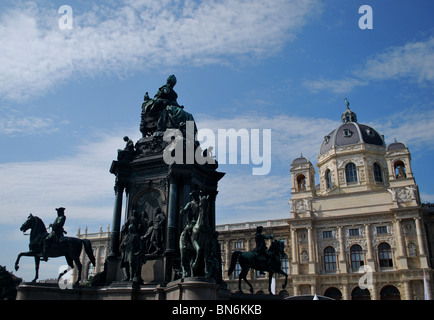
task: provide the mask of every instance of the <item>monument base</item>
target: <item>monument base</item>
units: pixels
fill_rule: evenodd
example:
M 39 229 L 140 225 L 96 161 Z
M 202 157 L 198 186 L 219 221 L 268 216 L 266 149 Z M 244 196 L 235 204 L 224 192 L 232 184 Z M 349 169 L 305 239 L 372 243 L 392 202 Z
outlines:
M 128 281 L 114 281 L 110 285 L 97 287 L 80 285 L 72 287 L 74 289 L 61 289 L 58 284 L 36 283 L 23 283 L 18 286 L 16 299 L 19 300 L 224 300 L 229 299 L 230 293 L 219 290 L 219 286 L 212 280 L 199 277 L 191 277 L 193 278 L 180 279 L 169 283 L 165 286 L 158 284 L 146 283 L 141 285 Z M 158 258 L 152 266 L 156 267 L 160 264 Z
M 137 285 L 131 282 L 114 282 L 109 286 L 98 287 L 84 286 L 76 286 L 72 289 L 62 289 L 56 284 L 24 283 L 18 286 L 16 299 L 19 300 L 164 300 L 165 296 L 164 289 L 158 285 Z
M 200 277 L 189 277 L 170 282 L 165 289 L 166 295 L 166 300 L 216 300 L 218 297 L 218 290 L 219 286 L 212 280 Z

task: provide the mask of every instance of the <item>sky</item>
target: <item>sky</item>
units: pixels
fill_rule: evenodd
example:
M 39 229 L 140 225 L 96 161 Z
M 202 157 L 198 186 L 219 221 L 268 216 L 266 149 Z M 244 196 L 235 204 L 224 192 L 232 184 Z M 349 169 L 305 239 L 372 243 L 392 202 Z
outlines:
M 271 129 L 271 139 L 263 141 L 271 150 L 270 171 L 262 175 L 253 175 L 254 162 L 230 164 L 218 158 L 220 171 L 227 173 L 220 182 L 216 205 L 217 224 L 289 218 L 290 181 L 290 162 L 302 154 L 315 165 L 323 137 L 339 125 L 347 97 L 359 123 L 368 124 L 384 135 L 387 145 L 395 140 L 406 143 L 412 155 L 412 168 L 423 202 L 434 202 L 432 158 L 434 154 L 434 4 L 432 0 L 326 0 L 211 0 L 201 1 L 177 0 L 71 1 L 17 1 L 3 0 L 0 4 L 0 199 L 0 264 L 12 271 L 17 254 L 28 249 L 28 237 L 18 230 L 30 212 L 41 217 L 47 226 L 55 220 L 57 207 L 63 206 L 67 217 L 65 228 L 69 236 L 75 236 L 79 227 L 97 233 L 101 225 L 105 231 L 111 222 L 114 202 L 114 176 L 109 173 L 110 165 L 125 144 L 122 138 L 127 134 L 134 142 L 142 137 L 139 130 L 141 106 L 146 91 L 152 97 L 170 74 L 175 74 L 178 81 L 175 87 L 179 103 L 194 116 L 199 130 L 246 129 L 249 134 L 256 129 L 262 134 Z M 59 258 L 41 264 L 40 279 L 57 277 L 57 268 L 65 262 Z M 16 275 L 29 282 L 34 276 L 33 259 L 23 257 Z M 369 5 L 372 15 L 359 8 Z M 58 10 L 65 5 L 67 10 Z

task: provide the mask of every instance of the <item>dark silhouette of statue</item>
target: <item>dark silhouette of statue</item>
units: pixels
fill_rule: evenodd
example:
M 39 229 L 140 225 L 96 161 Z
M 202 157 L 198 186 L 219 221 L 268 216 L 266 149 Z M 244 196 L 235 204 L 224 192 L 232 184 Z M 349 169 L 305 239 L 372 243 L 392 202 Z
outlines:
M 180 236 L 180 243 L 179 241 L 181 256 L 181 265 L 183 273 L 183 277 L 187 277 L 191 276 L 191 270 L 190 266 L 191 262 L 191 259 L 194 249 L 191 242 L 192 231 L 198 217 L 199 213 L 199 207 L 200 197 L 199 191 L 194 191 L 190 193 L 190 201 L 180 210 L 180 214 L 181 218 L 186 217 L 186 221 L 185 226 Z
M 119 247 L 123 253 L 124 261 L 128 263 L 125 265 L 126 277 L 124 280 L 128 281 L 132 281 L 138 283 L 142 283 L 141 272 L 142 263 L 147 262 L 143 252 L 143 248 L 139 233 L 137 231 L 135 224 L 131 223 L 128 227 L 127 233 Z
M 44 239 L 43 244 L 44 242 L 43 249 L 43 260 L 48 261 L 48 246 L 55 246 L 58 245 L 59 247 L 64 240 L 64 236 L 67 232 L 63 228 L 66 220 L 66 216 L 64 214 L 65 208 L 62 207 L 54 209 L 57 211 L 57 216 L 53 223 L 48 226 L 52 229 L 50 234 Z
M 118 149 L 118 154 L 117 159 L 120 160 L 131 160 L 135 153 L 134 143 L 128 136 L 124 136 L 123 139 L 126 143 L 126 145 L 124 149 Z
M 254 250 L 253 249 L 253 253 L 257 255 L 258 260 L 264 259 L 268 262 L 271 257 L 269 253 L 267 251 L 265 240 L 269 239 L 273 239 L 273 235 L 267 236 L 262 234 L 263 230 L 263 226 L 258 226 L 256 230 L 255 236 L 255 240 L 256 246 Z M 263 271 L 259 270 L 261 274 L 264 274 Z
M 161 208 L 157 208 L 152 224 L 147 230 L 145 236 L 144 234 L 143 239 L 147 239 L 147 252 L 151 252 L 152 247 L 154 247 L 154 251 L 152 253 L 156 254 L 162 251 L 163 238 L 164 232 L 164 226 L 166 219 L 165 215 L 162 213 Z
M 282 286 L 283 290 L 286 287 L 288 275 L 281 269 L 281 261 L 284 255 L 284 243 L 279 240 L 273 240 L 268 251 L 265 242 L 266 239 L 271 239 L 274 237 L 262 235 L 263 227 L 259 225 L 255 234 L 256 248 L 252 251 L 245 252 L 239 251 L 235 251 L 232 255 L 229 269 L 228 270 L 229 277 L 235 269 L 237 261 L 241 267 L 241 271 L 238 278 L 239 280 L 239 291 L 242 293 L 241 283 L 243 279 L 248 285 L 252 294 L 253 292 L 253 287 L 246 277 L 250 268 L 252 268 L 264 274 L 264 271 L 269 273 L 269 291 L 271 295 L 271 281 L 274 273 L 278 273 L 285 276 L 285 282 Z

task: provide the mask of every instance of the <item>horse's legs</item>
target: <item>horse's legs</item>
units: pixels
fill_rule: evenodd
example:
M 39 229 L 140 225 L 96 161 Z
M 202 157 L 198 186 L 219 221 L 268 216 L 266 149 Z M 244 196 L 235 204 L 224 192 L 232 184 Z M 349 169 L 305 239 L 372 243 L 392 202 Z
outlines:
M 19 269 L 19 262 L 21 257 L 27 253 L 28 252 L 22 252 L 18 254 L 15 264 L 15 270 L 18 271 Z
M 244 293 L 243 292 L 241 288 L 241 280 L 243 279 L 248 285 L 250 289 L 249 288 L 250 293 L 254 294 L 253 293 L 253 287 L 249 281 L 247 280 L 247 276 L 249 269 L 248 267 L 244 269 L 243 268 L 239 276 L 239 289 L 240 293 Z
M 27 251 L 29 252 L 22 252 L 18 254 L 17 259 L 15 263 L 15 270 L 18 271 L 19 267 L 19 262 L 21 257 L 24 256 L 35 256 L 35 253 L 31 251 Z
M 197 268 L 199 258 L 200 254 L 200 247 L 199 243 L 195 240 L 193 240 L 192 243 L 193 247 L 195 251 L 195 258 L 193 263 L 192 264 L 192 268 L 195 269 Z
M 82 266 L 79 256 L 75 257 L 73 259 L 77 267 L 77 273 L 78 275 L 77 280 L 74 284 L 74 285 L 78 285 L 81 280 Z M 72 265 L 72 269 L 74 267 L 73 263 Z
M 268 288 L 269 294 L 273 294 L 271 289 L 271 285 L 272 281 L 273 272 L 269 271 L 269 284 Z
M 40 258 L 39 256 L 34 256 L 35 264 L 35 278 L 31 281 L 34 283 L 35 283 L 39 276 L 39 272 Z

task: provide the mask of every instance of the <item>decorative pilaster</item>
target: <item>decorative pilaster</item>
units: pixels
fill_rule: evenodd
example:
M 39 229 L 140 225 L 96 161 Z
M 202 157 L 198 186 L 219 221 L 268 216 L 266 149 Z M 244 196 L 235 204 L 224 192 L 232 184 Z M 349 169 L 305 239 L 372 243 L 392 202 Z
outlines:
M 338 226 L 339 240 L 339 247 L 340 252 L 339 259 L 339 267 L 340 273 L 345 273 L 349 272 L 347 270 L 346 258 L 345 249 L 344 237 L 343 232 L 344 232 L 342 226 Z
M 406 256 L 404 250 L 404 240 L 402 236 L 401 228 L 400 219 L 395 219 L 394 222 L 394 226 L 397 237 L 398 256 L 399 266 L 400 264 L 400 269 L 408 269 L 408 265 Z
M 171 253 L 175 252 L 176 239 L 176 222 L 178 217 L 177 206 L 178 199 L 177 198 L 178 191 L 177 188 L 177 176 L 172 173 L 169 176 L 169 199 L 168 210 L 167 233 L 167 240 L 166 253 Z
M 109 257 L 116 257 L 120 255 L 119 249 L 120 233 L 121 222 L 122 204 L 123 199 L 124 185 L 117 181 L 114 188 L 115 192 L 115 201 L 112 220 L 112 228 L 110 238 L 110 250 Z
M 314 242 L 313 236 L 313 232 L 312 227 L 308 227 L 307 229 L 308 231 L 308 240 L 309 258 L 309 274 L 314 274 L 315 272 L 314 250 L 313 244 Z
M 365 224 L 365 233 L 367 245 L 367 265 L 371 267 L 374 272 L 376 269 L 372 248 L 372 243 L 371 239 L 370 226 L 369 224 Z
M 291 229 L 291 244 L 292 264 L 292 274 L 298 274 L 298 255 L 297 240 L 297 236 L 296 229 L 292 228 Z
M 423 233 L 420 216 L 416 218 L 414 218 L 416 226 L 417 237 L 419 250 L 421 268 L 429 268 L 428 263 L 423 237 Z

